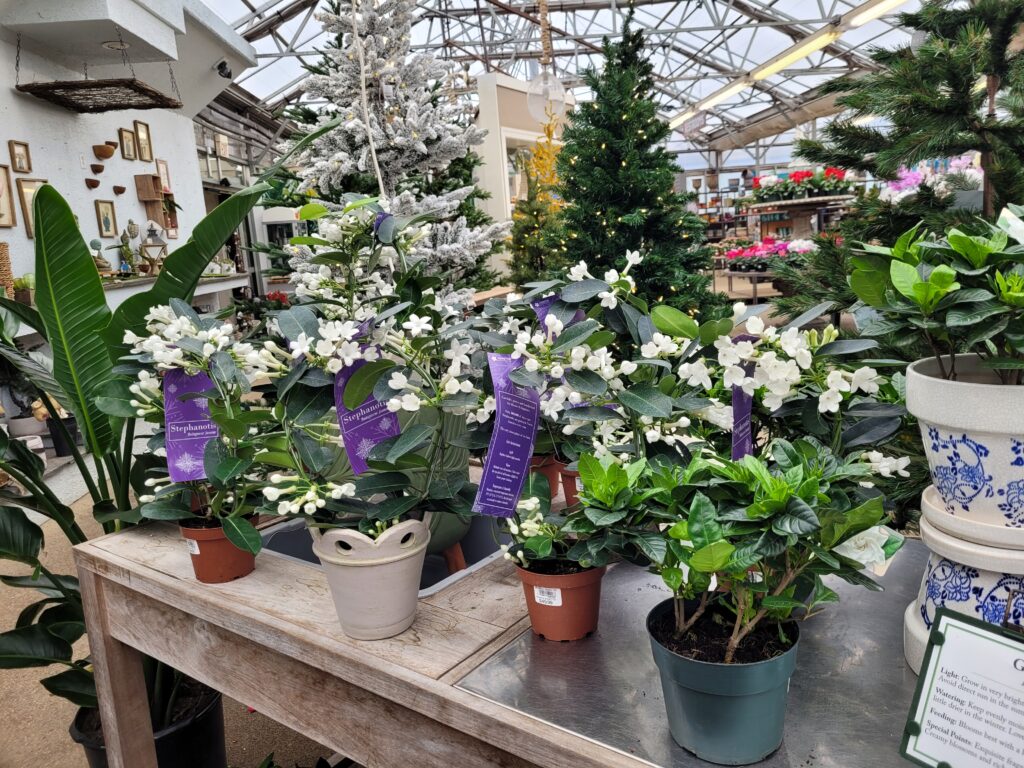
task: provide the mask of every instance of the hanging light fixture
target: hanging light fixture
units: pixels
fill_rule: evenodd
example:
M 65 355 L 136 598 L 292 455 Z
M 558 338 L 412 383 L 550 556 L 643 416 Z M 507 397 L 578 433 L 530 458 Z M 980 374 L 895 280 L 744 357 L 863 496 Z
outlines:
M 527 105 L 530 115 L 539 123 L 547 123 L 551 118 L 559 119 L 564 115 L 566 107 L 566 96 L 565 89 L 554 70 L 550 30 L 548 16 L 547 0 L 539 0 L 538 5 L 542 47 L 542 55 L 540 59 L 541 72 L 529 82 L 527 92 Z

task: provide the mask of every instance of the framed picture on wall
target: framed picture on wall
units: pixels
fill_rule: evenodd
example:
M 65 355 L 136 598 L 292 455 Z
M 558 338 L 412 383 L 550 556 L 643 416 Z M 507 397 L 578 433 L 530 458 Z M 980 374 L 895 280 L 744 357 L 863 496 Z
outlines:
M 134 131 L 122 127 L 119 131 L 120 150 L 123 158 L 127 160 L 136 160 L 138 156 L 136 145 L 136 139 Z
M 21 207 L 27 235 L 30 239 L 34 237 L 33 201 L 36 193 L 43 185 L 48 182 L 44 179 L 37 179 L 17 178 L 17 189 Z
M 118 233 L 115 210 L 113 201 L 96 200 L 95 205 L 98 227 L 99 227 L 100 237 L 116 237 Z
M 160 179 L 162 190 L 166 195 L 172 193 L 168 164 L 166 160 L 158 159 L 155 161 L 156 165 L 157 173 Z
M 15 173 L 29 173 L 32 169 L 32 165 L 29 144 L 21 141 L 9 140 L 8 143 L 12 167 Z
M 135 135 L 138 159 L 147 162 L 152 162 L 154 158 L 150 132 L 148 124 L 138 121 L 134 121 Z
M 5 228 L 10 228 L 16 226 L 17 222 L 16 217 L 16 207 L 10 173 L 8 166 L 4 165 L 0 165 L 0 227 Z

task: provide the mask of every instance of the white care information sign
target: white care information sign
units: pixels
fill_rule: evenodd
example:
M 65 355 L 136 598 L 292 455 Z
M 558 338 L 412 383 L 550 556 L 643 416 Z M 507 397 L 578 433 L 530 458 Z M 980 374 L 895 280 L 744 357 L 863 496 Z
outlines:
M 562 605 L 562 596 L 561 589 L 557 588 L 550 588 L 534 586 L 534 593 L 535 601 L 540 605 L 558 607 Z
M 903 739 L 901 754 L 916 764 L 930 768 L 1024 768 L 1024 634 L 940 608 L 936 616 Z

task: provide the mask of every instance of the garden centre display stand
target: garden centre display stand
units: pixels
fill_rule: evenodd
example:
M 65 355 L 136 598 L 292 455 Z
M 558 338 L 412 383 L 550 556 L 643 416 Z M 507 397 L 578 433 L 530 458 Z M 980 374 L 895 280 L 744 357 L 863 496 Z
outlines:
M 195 581 L 184 544 L 171 526 L 152 525 L 79 544 L 76 554 L 111 768 L 156 768 L 140 656 L 147 653 L 370 768 L 542 768 L 683 768 L 706 765 L 672 743 L 642 617 L 666 594 L 651 575 L 633 566 L 617 565 L 606 574 L 600 628 L 590 639 L 574 643 L 548 643 L 531 635 L 521 585 L 511 564 L 499 559 L 469 572 L 420 601 L 416 622 L 407 632 L 385 641 L 351 641 L 341 633 L 324 576 L 319 568 L 264 552 L 251 575 L 228 584 L 204 585 Z M 915 591 L 927 552 L 919 542 L 909 542 L 882 582 L 889 590 L 880 594 L 834 582 L 843 602 L 805 625 L 789 702 L 785 742 L 763 765 L 773 768 L 891 768 L 901 764 L 897 749 L 916 680 L 901 655 L 902 612 Z

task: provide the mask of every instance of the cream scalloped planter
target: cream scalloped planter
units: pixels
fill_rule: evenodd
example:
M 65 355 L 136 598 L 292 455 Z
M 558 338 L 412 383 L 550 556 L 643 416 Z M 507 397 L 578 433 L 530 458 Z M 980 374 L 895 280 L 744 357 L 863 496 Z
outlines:
M 397 635 L 411 626 L 415 618 L 421 574 L 430 536 L 428 525 L 421 521 L 409 520 L 392 527 L 375 540 L 355 530 L 338 528 L 326 530 L 311 529 L 314 541 L 313 550 L 323 565 L 343 632 L 351 638 L 361 640 L 380 640 Z
M 915 673 L 919 671 L 928 637 L 937 609 L 943 607 L 994 624 L 1001 624 L 1006 617 L 1012 625 L 1024 626 L 1024 567 L 1024 550 L 999 548 L 962 540 L 940 530 L 924 516 L 920 523 L 922 540 L 931 552 L 917 598 L 905 612 L 904 631 L 905 657 Z
M 907 368 L 907 409 L 918 419 L 934 484 L 949 513 L 990 526 L 1024 529 L 1024 387 L 1001 385 L 994 373 L 983 366 L 975 355 L 959 355 L 957 359 L 958 381 L 948 381 L 938 377 L 938 364 L 931 358 L 917 361 Z

